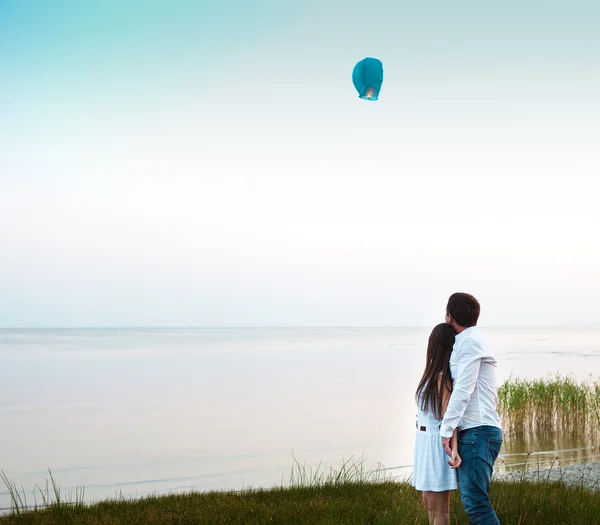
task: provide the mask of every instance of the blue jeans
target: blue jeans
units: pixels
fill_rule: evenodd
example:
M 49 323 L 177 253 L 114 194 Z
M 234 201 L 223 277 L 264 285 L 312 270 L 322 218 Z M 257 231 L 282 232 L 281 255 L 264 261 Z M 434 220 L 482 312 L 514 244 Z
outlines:
M 499 525 L 500 523 L 491 505 L 489 495 L 490 481 L 493 471 L 494 463 L 498 455 L 503 441 L 501 429 L 491 426 L 480 426 L 458 432 L 458 451 L 463 462 L 458 469 L 458 474 L 462 503 L 472 525 Z

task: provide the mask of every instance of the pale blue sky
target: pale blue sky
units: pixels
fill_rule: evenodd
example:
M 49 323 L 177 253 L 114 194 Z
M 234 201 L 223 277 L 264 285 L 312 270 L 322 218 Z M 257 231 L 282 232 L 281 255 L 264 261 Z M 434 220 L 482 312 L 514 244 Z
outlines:
M 105 2 L 0 0 L 0 225 L 0 326 L 185 325 L 427 325 L 440 321 L 448 293 L 468 290 L 482 299 L 485 324 L 565 324 L 600 321 L 600 215 L 599 198 L 600 86 L 600 4 L 590 1 L 470 2 L 236 1 L 203 2 L 109 1 Z M 359 100 L 350 80 L 353 64 L 368 55 L 382 59 L 386 76 L 378 103 Z

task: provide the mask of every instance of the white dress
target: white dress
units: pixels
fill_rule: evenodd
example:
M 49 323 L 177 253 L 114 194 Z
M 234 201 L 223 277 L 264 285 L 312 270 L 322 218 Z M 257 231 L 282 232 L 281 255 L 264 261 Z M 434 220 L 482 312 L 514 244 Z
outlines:
M 444 450 L 439 432 L 442 421 L 437 419 L 429 412 L 424 412 L 418 402 L 418 417 L 416 433 L 413 467 L 412 485 L 419 491 L 426 491 L 439 492 L 457 489 L 457 471 L 451 468 L 447 463 L 449 459 Z

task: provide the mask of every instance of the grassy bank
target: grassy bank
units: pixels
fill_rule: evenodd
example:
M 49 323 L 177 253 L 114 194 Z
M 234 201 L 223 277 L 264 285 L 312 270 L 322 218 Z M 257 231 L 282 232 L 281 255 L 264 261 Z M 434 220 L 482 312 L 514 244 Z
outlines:
M 0 524 L 80 525 L 126 525 L 169 524 L 176 525 L 211 524 L 369 524 L 427 524 L 427 519 L 418 493 L 409 484 L 388 481 L 377 483 L 344 483 L 310 487 L 296 487 L 238 492 L 195 493 L 146 498 L 134 501 L 107 501 L 90 506 L 58 504 L 48 509 L 0 518 Z M 492 488 L 492 499 L 502 524 L 589 525 L 600 524 L 600 495 L 575 487 L 567 487 L 557 483 L 495 482 Z M 468 525 L 457 491 L 452 498 L 452 524 Z
M 567 432 L 572 436 L 586 436 L 593 438 L 600 436 L 600 381 L 594 380 L 578 382 L 571 378 L 558 375 L 550 378 L 531 380 L 512 378 L 504 382 L 499 389 L 498 395 L 499 399 L 498 409 L 502 417 L 505 435 L 532 435 L 559 434 Z
M 289 485 L 276 488 L 230 492 L 198 492 L 148 497 L 134 500 L 118 499 L 87 505 L 83 503 L 84 490 L 78 490 L 72 502 L 65 501 L 53 476 L 42 491 L 38 486 L 36 502 L 45 506 L 35 510 L 26 509 L 25 492 L 4 476 L 4 483 L 12 494 L 13 514 L 0 518 L 0 525 L 18 524 L 27 525 L 112 525 L 268 524 L 427 524 L 427 516 L 421 501 L 421 495 L 409 483 L 392 481 L 379 466 L 368 469 L 364 460 L 349 459 L 338 469 L 312 469 L 296 461 L 290 475 Z M 494 481 L 490 497 L 503 524 L 585 525 L 600 525 L 600 493 L 587 490 L 581 486 L 539 479 L 532 484 L 517 474 L 510 481 Z M 458 490 L 451 497 L 451 515 L 453 525 L 467 525 L 469 521 L 463 510 Z

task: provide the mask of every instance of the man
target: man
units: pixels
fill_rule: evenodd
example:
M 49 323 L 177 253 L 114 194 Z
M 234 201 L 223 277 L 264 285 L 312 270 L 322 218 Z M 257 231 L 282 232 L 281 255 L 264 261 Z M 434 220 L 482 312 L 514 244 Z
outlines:
M 458 452 L 462 460 L 458 473 L 462 503 L 473 525 L 499 525 L 499 521 L 492 507 L 489 496 L 489 489 L 494 463 L 499 453 L 502 443 L 502 433 L 499 416 L 496 410 L 497 402 L 497 389 L 496 374 L 497 362 L 491 354 L 480 330 L 476 327 L 480 312 L 479 302 L 472 295 L 464 293 L 455 293 L 449 298 L 446 310 L 446 320 L 455 330 L 457 335 L 450 360 L 450 369 L 453 381 L 453 389 L 440 430 L 443 446 L 447 454 L 452 458 L 451 437 L 454 429 L 458 427 Z

